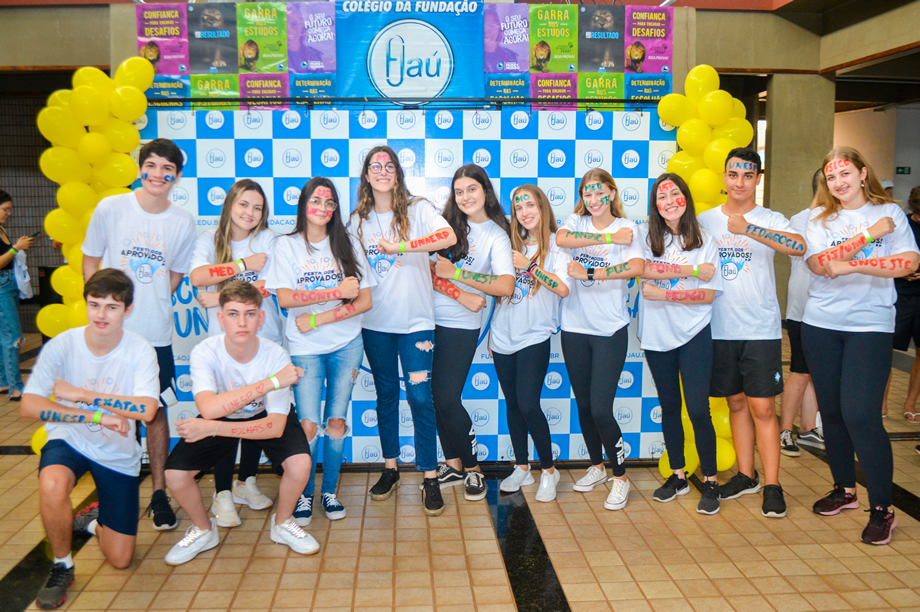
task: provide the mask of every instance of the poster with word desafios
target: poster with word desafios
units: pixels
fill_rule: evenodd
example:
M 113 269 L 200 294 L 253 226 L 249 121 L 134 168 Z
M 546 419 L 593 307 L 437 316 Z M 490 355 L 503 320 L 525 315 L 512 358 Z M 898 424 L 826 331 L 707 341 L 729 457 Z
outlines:
M 673 12 L 672 8 L 629 6 L 626 12 L 626 30 L 624 39 L 625 51 L 625 65 L 624 69 L 626 73 L 667 73 L 671 71 L 673 52 L 672 38 Z
M 136 6 L 138 46 L 138 54 L 151 62 L 156 74 L 177 75 L 189 74 L 189 57 L 186 9 L 185 5 L 167 4 L 169 5 L 140 5 Z

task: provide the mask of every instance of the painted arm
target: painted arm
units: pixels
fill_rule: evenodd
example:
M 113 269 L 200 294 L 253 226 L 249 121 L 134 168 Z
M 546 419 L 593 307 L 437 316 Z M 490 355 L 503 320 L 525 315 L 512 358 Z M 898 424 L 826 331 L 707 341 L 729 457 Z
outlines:
M 643 275 L 645 260 L 640 258 L 633 258 L 626 262 L 609 267 L 603 268 L 596 268 L 594 272 L 594 280 L 598 281 L 627 279 Z M 587 271 L 581 263 L 573 260 L 568 265 L 568 275 L 579 280 L 588 280 L 588 276 Z
M 224 417 L 236 411 L 259 397 L 266 395 L 275 389 L 274 383 L 268 377 L 257 382 L 238 389 L 219 394 L 212 391 L 203 391 L 195 395 L 196 405 L 203 419 L 212 420 Z M 281 388 L 292 386 L 303 376 L 303 370 L 289 363 L 284 368 L 274 375 L 279 382 Z
M 869 243 L 864 234 L 858 234 L 857 236 L 808 258 L 806 262 L 810 270 L 820 276 L 828 276 L 827 265 L 832 261 L 842 261 L 847 262 L 853 259 Z M 893 232 L 895 227 L 893 219 L 886 217 L 869 227 L 867 231 L 873 239 L 880 238 Z
M 129 396 L 106 394 L 77 387 L 62 379 L 58 379 L 53 385 L 53 394 L 56 399 L 74 402 L 79 402 L 115 413 L 127 418 L 149 422 L 153 420 L 158 407 L 158 402 L 156 398 L 139 396 Z
M 514 277 L 510 275 L 493 275 L 473 272 L 457 267 L 444 257 L 438 255 L 438 260 L 435 264 L 435 273 L 440 278 L 454 280 L 479 290 L 489 295 L 499 297 L 512 295 L 514 291 Z
M 676 291 L 664 290 L 649 282 L 644 282 L 641 288 L 643 298 L 652 301 L 665 301 L 690 305 L 711 304 L 714 300 L 716 291 L 712 289 L 680 290 Z
M 215 421 L 198 418 L 184 419 L 176 422 L 176 429 L 180 436 L 189 443 L 196 442 L 207 437 L 216 436 L 254 440 L 278 438 L 283 434 L 287 420 L 287 415 L 272 413 L 261 419 L 237 423 L 230 421 Z M 200 394 L 196 398 L 197 403 Z
M 590 246 L 600 244 L 615 244 L 625 246 L 632 244 L 633 234 L 633 230 L 629 228 L 622 228 L 614 233 L 592 233 L 578 232 L 565 229 L 560 229 L 556 234 L 556 242 L 559 247 L 566 248 L 576 248 Z
M 910 251 L 886 257 L 864 259 L 853 261 L 844 261 L 836 260 L 828 262 L 825 267 L 826 276 L 833 278 L 854 273 L 877 277 L 890 278 L 900 278 L 915 273 L 920 263 L 920 255 L 916 252 Z
M 370 310 L 372 306 L 372 294 L 370 288 L 364 288 L 360 290 L 357 298 L 353 303 L 345 304 L 334 309 L 328 310 L 315 315 L 315 323 L 316 327 L 333 323 L 354 317 Z M 302 333 L 307 333 L 313 329 L 310 324 L 312 315 L 309 313 L 301 313 L 295 320 L 298 330 Z
M 84 254 L 82 265 L 84 283 L 90 279 L 95 272 L 99 270 L 102 259 L 102 257 L 92 257 Z
M 263 253 L 256 253 L 243 259 L 243 269 L 235 261 L 224 264 L 211 264 L 197 267 L 189 274 L 190 282 L 194 287 L 209 287 L 235 276 L 247 270 L 259 272 L 263 269 L 267 261 L 267 255 Z
M 305 291 L 297 291 L 285 288 L 277 288 L 276 293 L 279 306 L 283 308 L 295 308 L 335 300 L 352 300 L 358 297 L 360 289 L 360 283 L 356 277 L 345 277 L 340 285 L 334 288 Z
M 409 253 L 424 252 L 426 253 L 433 252 L 448 248 L 457 243 L 456 235 L 452 229 L 446 228 L 435 232 L 427 236 L 414 240 L 404 242 L 404 252 Z M 401 252 L 400 247 L 400 242 L 394 243 L 382 238 L 377 245 L 378 252 L 389 255 L 395 255 Z
M 96 412 L 63 406 L 44 397 L 36 394 L 27 393 L 22 396 L 20 416 L 43 422 L 81 424 L 93 422 Z M 103 427 L 119 433 L 126 437 L 130 429 L 128 420 L 119 414 L 101 414 L 99 424 Z
M 536 280 L 538 282 L 560 297 L 564 298 L 569 295 L 569 289 L 561 280 L 557 275 L 548 272 L 539 266 L 534 266 L 531 272 Z
M 438 277 L 435 271 L 435 262 L 429 262 L 433 286 L 434 290 L 439 293 L 455 300 L 472 312 L 479 312 L 484 308 L 487 303 L 486 299 L 480 295 L 462 290 L 448 280 Z
M 666 280 L 678 278 L 688 278 L 693 277 L 693 265 L 676 265 L 654 262 L 650 260 L 646 260 L 645 267 L 641 278 L 647 280 Z M 710 263 L 698 264 L 698 270 L 697 277 L 704 282 L 711 280 L 715 273 L 715 266 Z

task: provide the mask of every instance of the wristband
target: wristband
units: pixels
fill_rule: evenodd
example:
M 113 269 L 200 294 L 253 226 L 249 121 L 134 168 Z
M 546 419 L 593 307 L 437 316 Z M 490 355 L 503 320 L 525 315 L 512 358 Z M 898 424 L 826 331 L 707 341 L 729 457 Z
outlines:
M 874 242 L 873 241 L 873 239 L 869 233 L 867 229 L 862 232 L 866 239 L 868 243 Z
M 461 268 L 457 267 L 455 270 L 454 276 L 453 278 L 455 281 L 459 280 L 461 273 Z
M 399 249 L 400 253 L 405 253 L 405 247 L 406 243 L 403 241 L 399 243 Z
M 531 262 L 527 269 L 528 274 L 529 273 L 533 273 L 534 269 L 538 267 L 536 262 Z
M 694 264 L 693 267 L 692 277 L 697 277 L 698 275 L 699 269 L 698 265 Z
M 238 265 L 240 272 L 241 273 L 245 272 L 247 269 L 243 259 L 239 259 L 234 262 Z
M 99 411 L 95 411 L 92 419 L 92 423 L 99 424 L 103 415 L 103 413 Z
M 222 423 L 218 422 L 215 431 L 212 435 L 212 437 L 216 437 L 218 435 L 221 424 Z
M 311 329 L 315 329 L 317 328 L 316 319 L 316 315 L 312 314 L 310 318 L 310 323 Z
M 14 256 L 18 253 L 17 249 L 11 246 L 9 250 Z
M 269 377 L 269 379 L 273 384 L 274 385 L 274 389 L 277 390 L 281 388 L 281 385 L 277 377 L 278 376 L 273 375 Z
M 590 282 L 594 280 L 594 276 L 595 270 L 594 268 L 587 268 L 587 278 Z
M 606 233 L 605 235 L 606 243 L 608 244 L 612 244 L 612 234 L 610 233 Z

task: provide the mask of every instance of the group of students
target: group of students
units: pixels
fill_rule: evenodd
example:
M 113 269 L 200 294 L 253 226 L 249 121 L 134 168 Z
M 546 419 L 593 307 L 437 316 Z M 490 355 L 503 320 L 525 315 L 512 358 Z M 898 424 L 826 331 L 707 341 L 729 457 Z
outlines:
M 460 397 L 479 341 L 482 308 L 496 298 L 488 344 L 505 399 L 516 466 L 499 487 L 509 493 L 534 483 L 527 450 L 531 436 L 542 468 L 534 499 L 552 502 L 560 479 L 539 397 L 550 357 L 550 337 L 561 328 L 562 348 L 591 465 L 573 488 L 584 493 L 611 481 L 604 508 L 622 510 L 630 497 L 623 438 L 612 408 L 627 351 L 628 289 L 637 276 L 642 287 L 637 331 L 661 401 L 663 433 L 673 473 L 653 496 L 663 503 L 689 492 L 680 409 L 685 398 L 704 479 L 698 512 L 715 515 L 722 501 L 761 491 L 760 475 L 754 469 L 755 441 L 763 462 L 763 516 L 785 517 L 786 507 L 779 481 L 780 433 L 773 398 L 783 390 L 780 316 L 772 264 L 775 252 L 803 258 L 812 274 L 799 335 L 823 419 L 835 489 L 813 507 L 824 516 L 856 507 L 854 450 L 866 476 L 872 513 L 862 541 L 887 544 L 895 524 L 891 500 L 892 458 L 879 410 L 891 360 L 895 278 L 914 272 L 920 258 L 903 212 L 887 198 L 859 152 L 841 147 L 829 153 L 803 235 L 780 214 L 755 205 L 754 194 L 762 176 L 760 157 L 751 149 L 734 149 L 726 161 L 727 203 L 697 216 L 688 186 L 677 174 L 663 174 L 652 185 L 647 225 L 625 219 L 616 183 L 608 172 L 594 168 L 580 180 L 577 209 L 559 227 L 545 193 L 533 184 L 515 189 L 509 221 L 484 169 L 472 164 L 457 169 L 443 212 L 408 191 L 398 157 L 387 145 L 372 148 L 363 163 L 355 211 L 345 220 L 334 183 L 315 176 L 301 190 L 294 231 L 276 238 L 268 227 L 269 207 L 259 183 L 244 178 L 229 189 L 217 227 L 195 238 L 193 217 L 167 199 L 182 170 L 182 153 L 174 143 L 158 138 L 141 148 L 139 190 L 102 200 L 93 214 L 83 246 L 88 326 L 64 332 L 45 346 L 25 389 L 21 414 L 47 423 L 49 441 L 42 452 L 39 478 L 43 519 L 55 558 L 51 574 L 37 601 L 43 608 L 61 605 L 75 573 L 69 547 L 72 530 L 96 534 L 105 557 L 117 568 L 129 565 L 137 536 L 139 457 L 135 420 L 145 421 L 154 492 L 149 510 L 157 530 L 177 527 L 166 486 L 193 523 L 164 559 L 176 566 L 219 544 L 218 528 L 240 525 L 236 503 L 263 510 L 274 504 L 256 485 L 256 468 L 263 451 L 281 477 L 270 538 L 304 555 L 317 552 L 319 544 L 303 529 L 312 519 L 318 444 L 323 443 L 321 506 L 330 521 L 347 516 L 335 494 L 343 455 L 349 397 L 365 354 L 373 375 L 384 470 L 369 492 L 374 501 L 389 499 L 399 485 L 399 405 L 402 379 L 413 422 L 423 510 L 430 517 L 444 512 L 441 487 L 462 485 L 466 500 L 482 500 L 487 490 L 477 459 L 477 433 Z M 164 406 L 172 404 L 171 295 L 187 273 L 209 318 L 209 337 L 194 347 L 190 357 L 193 394 L 201 416 L 176 422 L 181 440 L 170 454 Z M 716 442 L 708 397 L 727 397 L 739 471 L 721 487 L 716 479 Z M 77 479 L 88 470 L 94 477 L 100 501 L 74 516 L 68 497 Z M 213 466 L 216 486 L 209 517 L 195 478 Z M 440 436 L 445 462 L 438 466 L 436 434 Z

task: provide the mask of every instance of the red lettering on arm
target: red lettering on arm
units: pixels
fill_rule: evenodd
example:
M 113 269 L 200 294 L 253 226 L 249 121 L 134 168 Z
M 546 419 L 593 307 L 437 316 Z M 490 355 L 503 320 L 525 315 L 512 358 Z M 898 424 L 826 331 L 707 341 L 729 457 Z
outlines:
M 228 265 L 216 265 L 208 268 L 208 272 L 211 277 L 219 277 L 234 276 L 238 271 L 234 266 Z

